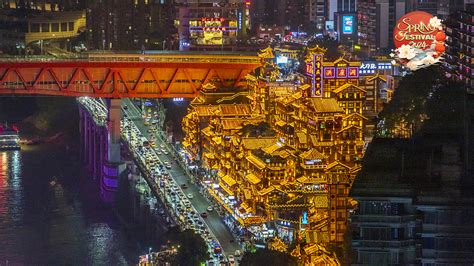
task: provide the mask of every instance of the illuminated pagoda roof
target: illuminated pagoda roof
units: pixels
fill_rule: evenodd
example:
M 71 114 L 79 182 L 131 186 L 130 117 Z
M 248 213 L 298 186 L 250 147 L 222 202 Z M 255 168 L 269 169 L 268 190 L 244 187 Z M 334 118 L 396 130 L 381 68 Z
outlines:
M 353 116 L 357 116 L 365 120 L 367 120 L 369 119 L 364 116 L 358 113 L 354 112 L 354 113 L 349 114 L 343 117 L 343 118 L 341 119 L 346 120 L 353 117 Z
M 322 113 L 344 113 L 343 109 L 340 107 L 336 99 L 330 98 L 309 98 L 308 100 L 310 105 L 315 112 Z
M 343 64 L 344 65 L 357 67 L 355 66 L 361 66 L 362 63 L 357 61 L 349 61 L 342 57 L 339 58 L 333 62 L 327 61 L 323 61 L 323 66 L 335 66 Z
M 215 91 L 217 87 L 213 84 L 209 82 L 210 83 L 207 83 L 202 86 L 202 90 L 207 91 Z
M 257 138 L 242 138 L 242 139 L 241 143 L 244 149 L 251 150 L 258 149 L 270 146 L 276 142 L 278 140 L 277 139 L 272 137 L 270 138 L 259 137 Z
M 337 93 L 338 93 L 343 91 L 348 88 L 352 87 L 355 88 L 360 91 L 365 92 L 367 91 L 354 84 L 348 83 L 345 84 L 339 87 L 332 92 Z
M 384 81 L 385 82 L 387 82 L 387 78 L 382 75 L 381 75 L 378 73 L 377 72 L 374 76 L 370 76 L 366 78 L 367 81 L 371 81 L 376 79 L 380 79 Z
M 319 159 L 322 160 L 327 158 L 328 157 L 324 155 L 315 149 L 311 149 L 307 151 L 306 151 L 299 155 L 300 158 L 307 160 L 315 160 Z
M 271 59 L 275 58 L 274 53 L 273 55 L 273 50 L 269 45 L 268 47 L 260 50 L 258 54 L 259 59 L 260 58 L 267 59 Z
M 305 62 L 312 62 L 314 54 L 322 54 L 324 55 L 326 53 L 327 49 L 319 46 L 319 45 L 314 46 L 316 47 L 308 48 L 307 54 L 305 58 Z

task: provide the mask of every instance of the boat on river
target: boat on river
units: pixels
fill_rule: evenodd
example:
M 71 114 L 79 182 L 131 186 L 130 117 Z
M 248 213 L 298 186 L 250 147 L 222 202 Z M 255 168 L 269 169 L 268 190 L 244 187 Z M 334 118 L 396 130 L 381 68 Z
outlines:
M 10 126 L 6 123 L 2 124 L 0 124 L 0 150 L 20 150 L 21 148 L 20 143 L 19 132 L 18 128 L 14 125 Z

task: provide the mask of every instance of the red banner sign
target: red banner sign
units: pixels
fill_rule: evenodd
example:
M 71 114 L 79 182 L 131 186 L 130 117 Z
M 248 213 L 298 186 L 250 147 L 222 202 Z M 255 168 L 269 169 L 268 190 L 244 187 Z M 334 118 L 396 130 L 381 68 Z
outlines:
M 430 19 L 434 16 L 426 12 L 418 11 L 410 12 L 399 19 L 395 27 L 393 34 L 395 47 L 398 48 L 404 45 L 409 45 L 415 48 L 424 50 L 429 48 L 435 39 L 439 28 L 435 28 L 430 22 Z

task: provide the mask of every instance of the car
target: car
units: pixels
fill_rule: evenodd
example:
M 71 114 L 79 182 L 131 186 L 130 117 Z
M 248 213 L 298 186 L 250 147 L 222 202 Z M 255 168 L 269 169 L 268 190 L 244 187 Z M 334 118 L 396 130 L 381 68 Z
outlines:
M 212 212 L 214 210 L 212 206 L 208 206 L 207 209 L 208 212 Z
M 187 184 L 181 184 L 181 188 L 183 189 L 187 189 L 188 188 Z
M 208 217 L 208 213 L 207 212 L 203 212 L 199 215 L 201 215 L 201 217 L 206 218 Z
M 235 263 L 235 260 L 233 255 L 229 255 L 228 258 L 228 260 L 231 265 Z
M 125 105 L 123 107 L 124 110 L 127 110 L 129 108 L 127 107 L 129 106 Z
M 240 250 L 236 250 L 235 253 L 235 257 L 240 257 L 241 255 L 241 251 Z
M 169 164 L 167 164 L 166 167 L 167 169 L 171 169 L 171 165 Z

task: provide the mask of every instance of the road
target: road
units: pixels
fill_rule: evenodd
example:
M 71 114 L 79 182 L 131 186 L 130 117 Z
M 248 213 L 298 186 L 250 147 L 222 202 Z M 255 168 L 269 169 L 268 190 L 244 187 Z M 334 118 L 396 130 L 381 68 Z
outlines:
M 159 155 L 160 161 L 169 161 L 171 164 L 171 169 L 168 170 L 173 179 L 179 184 L 187 184 L 188 188 L 183 191 L 187 194 L 192 194 L 193 198 L 189 200 L 198 213 L 206 212 L 209 205 L 209 203 L 204 196 L 199 193 L 199 187 L 196 185 L 191 183 L 184 170 L 173 160 L 173 156 L 170 152 L 168 155 L 163 154 Z M 222 249 L 226 255 L 234 255 L 236 250 L 240 250 L 240 247 L 224 223 L 223 220 L 215 210 L 209 213 L 208 217 L 204 219 L 210 230 L 219 241 Z M 124 113 L 130 118 L 135 125 L 144 136 L 149 140 L 149 135 L 155 133 L 147 133 L 148 127 L 144 125 L 144 121 L 140 111 L 130 99 L 122 99 L 122 107 L 127 106 L 127 110 L 123 108 Z M 157 137 L 156 139 L 157 147 L 164 144 L 170 151 L 169 144 L 161 141 L 161 138 Z

